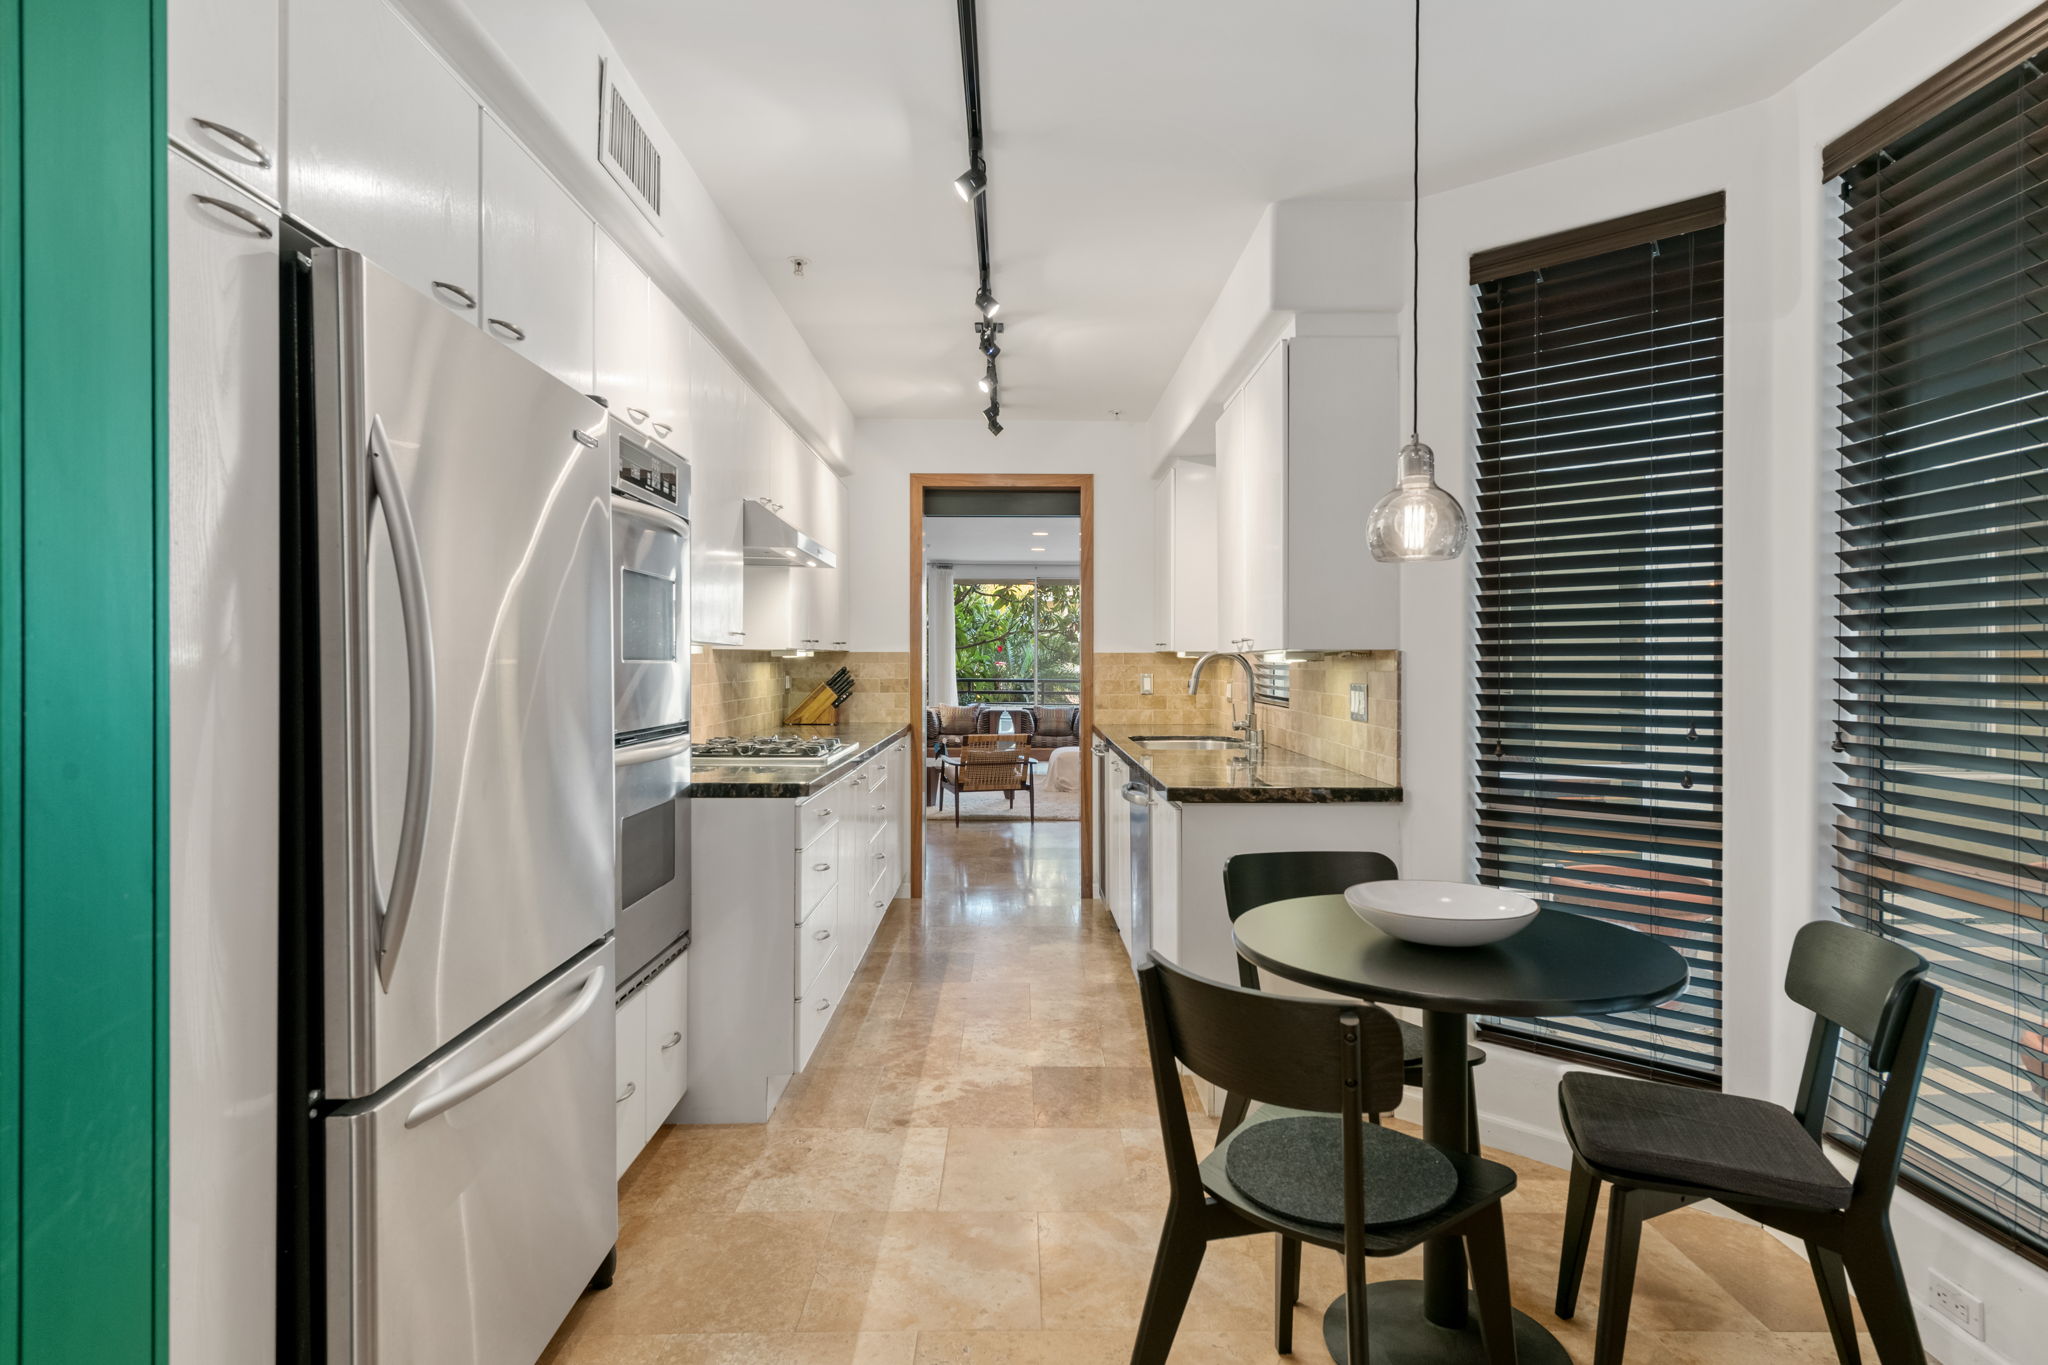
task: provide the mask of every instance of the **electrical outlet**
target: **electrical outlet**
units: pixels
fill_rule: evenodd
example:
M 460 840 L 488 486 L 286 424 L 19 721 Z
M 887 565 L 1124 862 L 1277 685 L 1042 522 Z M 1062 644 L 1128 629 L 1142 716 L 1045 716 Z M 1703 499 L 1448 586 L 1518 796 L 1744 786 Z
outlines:
M 1140 695 L 1153 695 L 1153 675 L 1149 673 L 1140 673 Z
M 1350 719 L 1355 722 L 1366 722 L 1369 718 L 1368 688 L 1361 684 L 1352 684 L 1349 688 L 1349 711 Z
M 1929 1271 L 1928 1299 L 1938 1313 L 1971 1337 L 1981 1340 L 1985 1337 L 1983 1302 L 1937 1271 Z

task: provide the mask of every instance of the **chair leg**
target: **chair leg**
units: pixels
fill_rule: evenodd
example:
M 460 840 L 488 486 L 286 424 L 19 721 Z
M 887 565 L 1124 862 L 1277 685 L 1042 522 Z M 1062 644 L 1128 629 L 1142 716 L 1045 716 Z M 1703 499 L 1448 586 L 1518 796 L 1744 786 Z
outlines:
M 1466 1150 L 1469 1154 L 1478 1155 L 1481 1149 L 1474 1069 L 1469 1063 L 1464 1067 L 1465 1100 L 1467 1119 Z
M 1610 1194 L 1607 1229 L 1593 1365 L 1622 1365 L 1624 1354 L 1642 1223 L 1641 1210 L 1633 1205 L 1640 1199 L 1639 1193 L 1617 1185 Z
M 1845 1255 L 1848 1275 L 1855 1288 L 1880 1365 L 1922 1365 L 1925 1357 L 1910 1294 L 1904 1281 L 1889 1225 L 1885 1225 L 1878 1236 L 1865 1238 L 1856 1250 Z
M 1182 1317 L 1206 1249 L 1206 1242 L 1190 1219 L 1179 1218 L 1170 1210 L 1163 1228 L 1131 1358 L 1131 1365 L 1166 1365 Z
M 1465 1235 L 1473 1285 L 1478 1301 L 1481 1333 L 1489 1365 L 1517 1365 L 1510 1283 L 1502 1212 L 1498 1203 L 1474 1219 Z
M 1225 1095 L 1220 1112 L 1216 1139 L 1219 1143 L 1242 1124 L 1247 1114 L 1249 1103 L 1248 1097 L 1240 1093 L 1230 1093 Z
M 1575 1159 L 1572 1165 L 1554 1314 L 1561 1319 L 1570 1319 L 1574 1315 L 1599 1200 L 1600 1182 L 1587 1167 Z
M 1293 1354 L 1293 1309 L 1300 1296 L 1301 1242 L 1287 1236 L 1276 1236 L 1275 1279 L 1275 1353 L 1281 1355 Z
M 1838 1252 L 1809 1241 L 1805 1245 L 1840 1365 L 1860 1365 L 1860 1352 L 1854 1322 L 1854 1316 L 1843 1259 Z

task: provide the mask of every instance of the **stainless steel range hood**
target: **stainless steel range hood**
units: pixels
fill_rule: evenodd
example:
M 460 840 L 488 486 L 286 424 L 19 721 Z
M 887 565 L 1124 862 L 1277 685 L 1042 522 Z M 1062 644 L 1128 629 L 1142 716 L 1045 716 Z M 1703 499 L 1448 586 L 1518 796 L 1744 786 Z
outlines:
M 768 507 L 757 501 L 748 501 L 744 506 L 743 533 L 743 563 L 749 566 L 776 566 L 794 568 L 836 568 L 836 556 L 833 551 L 808 537 Z

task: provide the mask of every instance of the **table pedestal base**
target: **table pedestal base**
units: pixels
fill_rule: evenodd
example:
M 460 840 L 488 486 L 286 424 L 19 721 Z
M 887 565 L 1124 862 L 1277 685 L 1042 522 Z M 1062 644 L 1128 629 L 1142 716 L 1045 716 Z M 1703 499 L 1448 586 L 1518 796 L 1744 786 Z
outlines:
M 1480 1335 L 1477 1299 L 1473 1295 L 1468 1306 L 1468 1325 L 1461 1329 L 1445 1329 L 1430 1322 L 1424 1317 L 1422 1281 L 1376 1282 L 1368 1286 L 1368 1331 L 1371 1348 L 1371 1365 L 1487 1365 L 1488 1358 Z M 1569 1353 L 1550 1331 L 1519 1310 L 1513 1312 L 1518 1365 L 1569 1365 Z M 1346 1298 L 1340 1295 L 1326 1310 L 1323 1326 L 1326 1345 L 1337 1365 L 1347 1365 Z

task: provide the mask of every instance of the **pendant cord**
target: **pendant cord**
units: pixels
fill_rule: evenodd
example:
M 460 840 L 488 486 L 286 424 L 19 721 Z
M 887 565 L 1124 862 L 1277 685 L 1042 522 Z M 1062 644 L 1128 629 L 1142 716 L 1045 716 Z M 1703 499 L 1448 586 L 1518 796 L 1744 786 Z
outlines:
M 1411 228 L 1411 385 L 1410 435 L 1412 440 L 1419 428 L 1419 240 L 1420 198 L 1420 146 L 1421 0 L 1415 0 L 1412 91 Z

